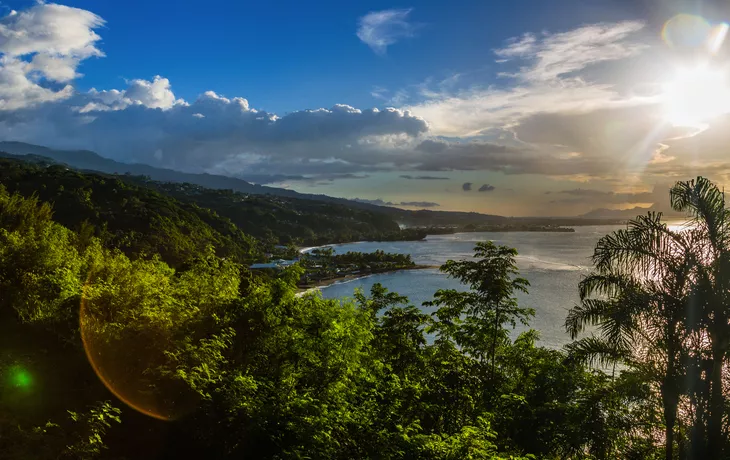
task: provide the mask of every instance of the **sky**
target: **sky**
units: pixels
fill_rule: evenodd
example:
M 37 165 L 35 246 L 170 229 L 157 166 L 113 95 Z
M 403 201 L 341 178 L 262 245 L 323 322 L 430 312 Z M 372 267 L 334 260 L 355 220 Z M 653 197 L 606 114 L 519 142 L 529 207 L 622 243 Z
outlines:
M 9 0 L 0 2 L 0 138 L 66 149 L 88 149 L 110 158 L 185 171 L 229 175 L 262 184 L 417 209 L 473 211 L 510 216 L 571 216 L 597 209 L 667 208 L 669 185 L 702 174 L 724 186 L 730 176 L 730 45 L 726 43 L 730 6 L 727 1 L 623 0 L 515 0 L 508 2 L 463 1 L 453 5 L 442 2 L 332 2 L 136 1 L 115 2 L 73 1 L 62 4 Z

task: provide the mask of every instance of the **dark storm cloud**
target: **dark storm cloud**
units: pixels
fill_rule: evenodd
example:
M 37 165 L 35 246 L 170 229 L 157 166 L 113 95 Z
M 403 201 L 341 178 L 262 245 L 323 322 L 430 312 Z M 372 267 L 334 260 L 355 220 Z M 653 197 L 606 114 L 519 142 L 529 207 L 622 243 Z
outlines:
M 392 108 L 360 110 L 346 105 L 336 105 L 329 109 L 303 110 L 281 116 L 249 107 L 248 101 L 242 98 L 228 99 L 208 91 L 190 104 L 173 98 L 167 79 L 158 78 L 151 82 L 136 82 L 135 91 L 117 91 L 78 93 L 62 103 L 7 113 L 0 120 L 0 137 L 43 144 L 56 148 L 89 149 L 106 156 L 124 161 L 134 161 L 197 172 L 220 168 L 227 174 L 303 174 L 301 170 L 272 167 L 319 161 L 320 169 L 311 173 L 334 172 L 327 168 L 350 161 L 351 166 L 336 172 L 358 173 L 372 168 L 372 160 L 364 153 L 374 150 L 373 160 L 380 161 L 386 157 L 386 149 L 359 141 L 386 136 L 418 137 L 429 129 L 426 121 L 407 112 Z M 164 100 L 165 106 L 148 107 L 145 103 L 161 105 Z M 143 90 L 153 94 L 140 94 Z
M 567 155 L 553 145 L 543 148 L 527 145 L 502 145 L 484 141 L 454 142 L 428 140 L 421 143 L 415 150 L 422 153 L 416 159 L 415 168 L 425 171 L 495 171 L 507 174 L 537 174 L 553 176 L 582 175 L 598 175 L 617 168 L 616 162 L 605 156 L 577 155 Z
M 396 204 L 394 203 L 389 201 L 385 201 L 381 199 L 370 199 L 354 198 L 353 201 L 382 206 L 393 206 Z

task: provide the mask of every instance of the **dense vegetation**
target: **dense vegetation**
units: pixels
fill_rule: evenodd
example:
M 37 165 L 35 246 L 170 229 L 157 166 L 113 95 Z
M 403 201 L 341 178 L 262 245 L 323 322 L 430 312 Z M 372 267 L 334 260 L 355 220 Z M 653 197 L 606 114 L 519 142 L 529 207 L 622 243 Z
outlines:
M 73 170 L 61 165 L 38 162 L 31 163 L 0 157 L 0 182 L 10 191 L 29 196 L 35 193 L 44 201 L 54 203 L 58 222 L 77 231 L 85 220 L 94 225 L 96 235 L 130 253 L 159 253 L 166 257 L 177 247 L 188 246 L 190 255 L 200 251 L 207 243 L 215 246 L 221 256 L 232 257 L 241 262 L 260 258 L 261 252 L 253 248 L 256 244 L 251 235 L 260 242 L 261 250 L 287 244 L 310 245 L 367 240 L 423 239 L 425 232 L 400 231 L 398 224 L 385 214 L 338 204 L 293 198 L 240 193 L 229 190 L 214 190 L 191 184 L 154 182 L 142 176 L 98 174 Z M 102 235 L 105 223 L 107 232 Z
M 130 257 L 159 255 L 168 263 L 176 267 L 189 262 L 211 246 L 216 248 L 217 255 L 245 264 L 262 258 L 261 245 L 226 218 L 209 209 L 178 200 L 149 188 L 137 186 L 119 176 L 107 176 L 83 173 L 58 165 L 41 165 L 0 158 L 0 182 L 10 193 L 18 193 L 26 197 L 34 196 L 54 206 L 54 220 L 75 231 L 83 238 L 98 237 L 105 247 L 120 249 Z
M 116 240 L 72 230 L 55 220 L 66 199 L 55 199 L 56 214 L 48 203 L 0 190 L 0 453 L 9 459 L 106 458 L 430 458 L 434 459 L 563 458 L 725 458 L 729 452 L 726 369 L 730 332 L 730 273 L 730 214 L 717 187 L 702 179 L 677 185 L 672 191 L 672 205 L 695 216 L 692 227 L 671 231 L 657 214 L 635 219 L 627 229 L 602 238 L 595 251 L 595 272 L 580 284 L 582 302 L 570 311 L 565 325 L 575 336 L 587 325 L 598 325 L 597 334 L 577 338 L 565 352 L 537 347 L 538 332 L 528 331 L 515 338 L 509 333 L 516 323 L 528 324 L 534 312 L 519 305 L 514 294 L 530 287 L 517 273 L 514 249 L 478 242 L 473 260 L 447 262 L 440 270 L 464 283 L 468 290 L 438 290 L 430 304 L 436 311 L 429 316 L 400 296 L 376 284 L 370 293 L 356 292 L 352 301 L 325 300 L 315 294 L 294 296 L 303 268 L 292 266 L 273 279 L 251 278 L 236 260 L 218 257 L 215 241 L 175 268 L 156 255 L 115 249 Z M 587 365 L 592 362 L 608 365 L 609 373 Z M 123 218 L 124 208 L 105 218 Z
M 242 285 L 238 266 L 209 252 L 185 270 L 175 271 L 158 259 L 128 259 L 123 253 L 103 247 L 94 237 L 85 240 L 52 220 L 49 206 L 4 192 L 0 196 L 2 252 L 0 258 L 3 327 L 2 450 L 10 458 L 94 458 L 151 458 L 192 454 L 212 458 L 247 455 L 257 458 L 333 458 L 402 457 L 435 458 L 493 457 L 500 451 L 516 454 L 579 451 L 607 438 L 581 433 L 580 426 L 591 418 L 593 401 L 609 378 L 565 360 L 562 354 L 534 347 L 535 333 L 524 334 L 513 345 L 503 327 L 514 319 L 526 319 L 530 312 L 515 310 L 510 289 L 487 295 L 487 303 L 446 290 L 436 296 L 444 305 L 432 319 L 402 298 L 376 286 L 369 297 L 359 293 L 354 303 L 329 302 L 316 296 L 294 297 L 294 285 L 302 270 L 295 267 L 273 281 L 252 280 Z M 485 242 L 478 269 L 497 280 L 514 272 L 513 254 Z M 540 437 L 521 435 L 529 426 L 542 426 L 540 412 L 518 410 L 521 406 L 569 414 L 577 423 L 544 427 Z M 107 392 L 88 362 L 115 395 L 154 417 L 143 423 L 138 414 Z M 473 269 L 455 262 L 444 269 L 457 278 Z M 553 380 L 568 374 L 572 380 L 555 386 Z M 427 330 L 438 337 L 430 344 L 425 335 Z
M 369 253 L 355 252 L 351 251 L 337 255 L 331 247 L 325 247 L 314 249 L 303 254 L 299 262 L 300 266 L 305 270 L 300 283 L 305 286 L 314 282 L 343 277 L 347 275 L 362 275 L 404 269 L 414 268 L 416 265 L 409 254 L 387 253 L 379 250 Z
M 214 211 L 222 216 L 229 218 L 240 228 L 248 234 L 270 244 L 286 244 L 315 245 L 366 240 L 392 239 L 397 237 L 399 230 L 398 224 L 385 214 L 332 203 L 285 197 L 249 194 L 227 190 L 207 189 L 193 184 L 163 183 L 151 181 L 138 177 L 129 177 L 129 180 L 142 181 L 144 185 L 152 187 L 181 201 L 191 202 Z

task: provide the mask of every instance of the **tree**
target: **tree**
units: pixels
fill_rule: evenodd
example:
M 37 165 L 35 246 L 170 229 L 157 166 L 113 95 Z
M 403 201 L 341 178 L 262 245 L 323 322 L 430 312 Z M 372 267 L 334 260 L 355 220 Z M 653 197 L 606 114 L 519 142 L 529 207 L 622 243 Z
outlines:
M 518 322 L 526 325 L 529 318 L 534 315 L 534 310 L 519 306 L 514 296 L 517 291 L 526 293 L 529 283 L 526 279 L 517 277 L 518 273 L 515 260 L 517 253 L 515 249 L 495 245 L 490 241 L 477 243 L 474 256 L 477 261 L 448 261 L 439 269 L 450 277 L 457 279 L 469 287 L 470 291 L 461 291 L 453 289 L 439 290 L 434 294 L 434 299 L 424 305 L 440 307 L 433 315 L 439 320 L 430 327 L 430 332 L 435 332 L 439 338 L 453 341 L 466 352 L 479 360 L 488 362 L 490 379 L 494 380 L 495 370 L 495 360 L 497 345 L 508 340 L 508 332 L 505 326 L 510 325 L 514 328 Z
M 691 224 L 702 237 L 702 242 L 694 247 L 697 270 L 694 295 L 695 306 L 699 311 L 699 325 L 705 329 L 710 343 L 710 350 L 712 363 L 709 372 L 710 398 L 707 432 L 708 439 L 707 454 L 712 458 L 721 458 L 727 442 L 723 434 L 723 420 L 725 413 L 725 400 L 723 386 L 723 369 L 730 346 L 730 212 L 726 207 L 724 192 L 706 178 L 699 177 L 695 180 L 676 183 L 670 192 L 671 205 L 675 210 L 688 213 L 691 218 Z
M 581 282 L 581 304 L 570 310 L 565 326 L 574 338 L 588 324 L 600 325 L 600 335 L 583 338 L 569 347 L 572 354 L 589 360 L 596 358 L 603 363 L 620 362 L 640 371 L 645 378 L 656 383 L 662 398 L 665 426 L 665 458 L 673 458 L 677 409 L 683 398 L 688 399 L 687 419 L 691 419 L 690 452 L 696 458 L 721 458 L 726 447 L 723 435 L 723 418 L 725 414 L 723 371 L 730 341 L 730 217 L 725 205 L 724 194 L 707 179 L 700 177 L 695 180 L 677 183 L 670 191 L 671 204 L 676 211 L 687 212 L 691 219 L 686 227 L 674 231 L 661 221 L 661 214 L 652 213 L 632 220 L 627 228 L 602 238 L 597 245 L 593 258 L 596 272 Z
M 677 409 L 683 383 L 682 357 L 688 355 L 684 345 L 690 333 L 685 327 L 684 319 L 689 305 L 694 257 L 691 247 L 696 243 L 696 232 L 673 232 L 662 222 L 660 214 L 650 213 L 632 220 L 625 230 L 619 230 L 599 240 L 593 256 L 595 271 L 580 282 L 581 304 L 571 309 L 566 319 L 566 328 L 573 339 L 588 325 L 599 325 L 599 334 L 583 338 L 569 345 L 568 349 L 572 355 L 586 361 L 607 365 L 620 363 L 642 371 L 642 375 L 658 385 L 663 400 L 666 444 L 665 455 L 668 460 L 672 460 Z

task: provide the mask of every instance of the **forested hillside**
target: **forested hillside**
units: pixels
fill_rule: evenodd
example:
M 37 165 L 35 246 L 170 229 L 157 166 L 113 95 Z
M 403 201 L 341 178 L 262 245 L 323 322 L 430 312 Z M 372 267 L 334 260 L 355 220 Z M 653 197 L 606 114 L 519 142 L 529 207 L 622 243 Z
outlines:
M 312 200 L 343 205 L 371 211 L 392 212 L 402 212 L 402 210 L 394 208 L 355 201 L 318 194 L 301 193 L 293 190 L 254 184 L 239 178 L 220 175 L 201 173 L 186 173 L 174 170 L 155 167 L 149 165 L 137 163 L 123 163 L 103 157 L 94 152 L 86 150 L 59 150 L 26 143 L 2 141 L 0 145 L 0 156 L 8 156 L 29 161 L 42 161 L 63 164 L 76 169 L 100 172 L 108 174 L 122 175 L 145 176 L 156 181 L 194 184 L 204 188 L 228 190 L 249 194 L 260 195 L 267 195 L 288 198 Z
M 293 296 L 302 269 L 293 266 L 274 280 L 256 279 L 242 282 L 241 266 L 206 251 L 193 263 L 177 271 L 155 257 L 130 259 L 53 221 L 49 205 L 0 190 L 0 373 L 0 452 L 8 459 L 106 458 L 113 459 L 196 458 L 521 458 L 527 453 L 550 457 L 596 452 L 603 458 L 620 446 L 613 442 L 627 426 L 617 411 L 626 397 L 612 390 L 625 382 L 589 369 L 557 352 L 535 347 L 536 332 L 525 333 L 513 344 L 507 333 L 511 321 L 528 321 L 532 311 L 512 308 L 495 318 L 492 304 L 481 303 L 468 292 L 444 291 L 436 293 L 437 313 L 431 318 L 396 294 L 376 286 L 370 294 L 358 293 L 354 302 L 325 301 L 316 295 Z M 447 265 L 443 271 L 467 281 L 468 273 L 507 283 L 494 301 L 511 303 L 514 290 L 524 288 L 524 282 L 514 278 L 514 252 L 485 243 L 476 248 L 483 267 L 502 267 L 492 272 L 466 262 Z M 640 429 L 646 418 L 639 411 L 630 425 Z
M 241 262 L 259 258 L 262 248 L 280 244 L 309 245 L 366 240 L 410 238 L 411 233 L 400 231 L 398 225 L 386 214 L 330 203 L 264 195 L 252 195 L 226 190 L 213 190 L 190 184 L 156 182 L 142 176 L 114 175 L 78 171 L 35 157 L 29 162 L 0 157 L 0 182 L 10 191 L 29 196 L 35 193 L 41 200 L 54 203 L 58 222 L 78 231 L 84 220 L 94 225 L 94 234 L 131 253 L 159 253 L 172 262 L 172 252 L 181 252 L 183 259 L 207 244 L 213 244 L 222 256 L 230 256 Z M 260 246 L 252 237 L 259 240 Z
M 575 340 L 562 352 L 537 346 L 538 331 L 510 334 L 517 323 L 528 325 L 535 312 L 520 305 L 515 295 L 530 289 L 516 268 L 516 250 L 486 241 L 477 243 L 472 259 L 446 262 L 440 271 L 464 284 L 465 290 L 437 290 L 427 304 L 432 315 L 379 285 L 348 300 L 323 300 L 318 294 L 294 295 L 304 269 L 296 264 L 272 277 L 251 277 L 231 251 L 255 249 L 231 222 L 199 207 L 111 177 L 81 174 L 58 166 L 42 167 L 5 162 L 0 170 L 13 194 L 0 185 L 0 457 L 11 459 L 314 458 L 461 459 L 720 459 L 729 457 L 728 388 L 730 217 L 722 191 L 705 179 L 677 183 L 671 192 L 673 206 L 690 217 L 690 226 L 672 230 L 657 213 L 635 218 L 627 227 L 602 238 L 595 249 L 594 270 L 576 288 L 581 300 L 568 311 L 564 327 Z M 344 254 L 343 262 L 358 265 L 362 255 Z
M 365 240 L 396 239 L 400 230 L 398 224 L 386 214 L 333 203 L 266 195 L 247 194 L 228 190 L 209 189 L 188 183 L 167 183 L 151 181 L 138 177 L 130 177 L 129 180 L 140 181 L 145 185 L 185 202 L 191 202 L 214 211 L 220 215 L 228 218 L 244 231 L 264 241 L 279 244 L 295 243 L 305 245 L 325 244 Z
M 34 196 L 53 206 L 55 220 L 68 228 L 78 232 L 83 238 L 98 237 L 105 246 L 118 248 L 131 256 L 159 254 L 164 260 L 174 266 L 190 262 L 210 246 L 215 247 L 219 256 L 231 258 L 241 264 L 262 258 L 261 246 L 255 239 L 241 231 L 229 220 L 208 209 L 180 201 L 147 187 L 140 187 L 117 176 L 83 173 L 58 165 L 35 164 L 0 158 L 0 183 L 11 193 L 16 192 L 26 197 Z

